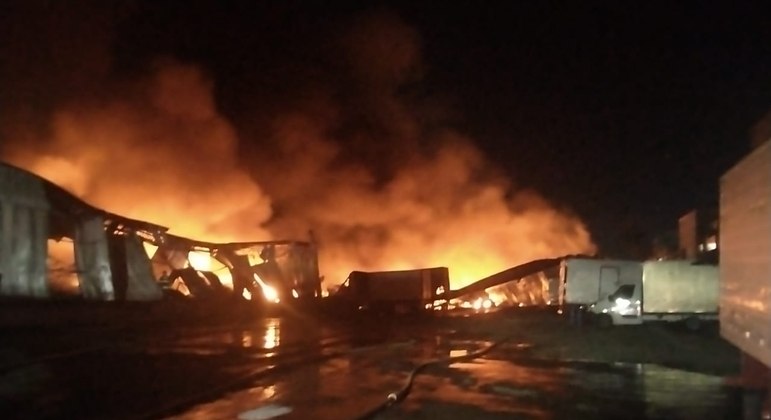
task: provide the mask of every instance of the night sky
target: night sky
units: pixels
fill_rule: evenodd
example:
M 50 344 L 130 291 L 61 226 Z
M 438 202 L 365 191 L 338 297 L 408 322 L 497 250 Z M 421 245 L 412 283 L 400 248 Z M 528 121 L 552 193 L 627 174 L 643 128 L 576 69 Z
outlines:
M 381 13 L 408 26 L 420 44 L 421 64 L 400 86 L 400 92 L 420 113 L 424 126 L 445 125 L 468 135 L 521 188 L 533 188 L 559 207 L 576 213 L 587 225 L 601 251 L 622 256 L 657 235 L 676 229 L 677 218 L 693 207 L 716 204 L 718 176 L 749 151 L 749 128 L 771 109 L 771 30 L 767 2 L 745 3 L 740 8 L 729 2 L 627 2 L 587 3 L 565 7 L 562 2 L 479 2 L 456 5 L 451 2 L 171 2 L 141 1 L 137 2 L 75 2 L 6 2 L 0 7 L 2 118 L 46 114 L 74 90 L 91 90 L 145 72 L 153 57 L 164 56 L 202 66 L 214 81 L 217 107 L 245 138 L 260 139 L 266 119 L 322 86 L 350 110 L 363 108 L 353 90 L 363 82 L 352 83 L 332 45 L 342 30 L 356 25 L 361 16 Z M 362 147 L 351 141 L 351 158 L 380 164 L 378 157 L 388 146 Z M 364 116 L 350 124 L 363 124 L 376 140 L 379 127 Z M 257 140 L 240 146 L 245 150 L 261 147 Z M 2 141 L 11 141 L 7 130 Z

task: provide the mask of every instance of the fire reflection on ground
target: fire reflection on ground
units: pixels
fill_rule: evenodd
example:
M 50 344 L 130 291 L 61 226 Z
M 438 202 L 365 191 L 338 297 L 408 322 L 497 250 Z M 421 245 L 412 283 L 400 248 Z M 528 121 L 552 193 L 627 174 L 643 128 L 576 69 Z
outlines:
M 276 318 L 270 318 L 266 320 L 267 322 L 266 328 L 264 336 L 264 349 L 273 349 L 279 346 L 280 342 L 280 319 Z
M 656 366 L 578 362 L 549 361 L 524 358 L 509 359 L 500 352 L 471 361 L 429 368 L 417 379 L 409 399 L 378 418 L 504 418 L 520 416 L 527 418 L 583 418 L 627 417 L 658 418 L 675 414 L 703 416 L 711 413 L 732 414 L 736 408 L 732 395 L 725 392 L 720 377 L 688 372 Z M 181 414 L 179 418 L 194 418 L 203 411 L 223 418 L 234 414 L 242 407 L 260 398 L 263 404 L 279 404 L 292 408 L 291 418 L 348 418 L 371 408 L 382 400 L 383 396 L 401 386 L 407 374 L 420 362 L 430 359 L 464 355 L 490 343 L 469 341 L 441 340 L 427 340 L 414 346 L 396 348 L 380 347 L 366 354 L 356 353 L 270 379 L 256 387 Z M 688 390 L 688 397 L 679 397 L 675 389 Z M 516 345 L 509 350 L 523 350 L 528 346 Z M 274 386 L 280 387 L 281 393 L 275 393 Z

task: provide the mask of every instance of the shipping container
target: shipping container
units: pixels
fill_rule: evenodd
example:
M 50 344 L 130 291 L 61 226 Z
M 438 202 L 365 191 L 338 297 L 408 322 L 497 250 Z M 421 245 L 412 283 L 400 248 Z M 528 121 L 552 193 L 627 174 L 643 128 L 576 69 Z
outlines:
M 446 266 L 411 270 L 371 272 L 355 271 L 350 273 L 348 278 L 337 294 L 339 298 L 358 309 L 401 313 L 428 310 L 432 310 L 436 301 L 442 299 L 442 295 L 449 290 L 449 272 Z

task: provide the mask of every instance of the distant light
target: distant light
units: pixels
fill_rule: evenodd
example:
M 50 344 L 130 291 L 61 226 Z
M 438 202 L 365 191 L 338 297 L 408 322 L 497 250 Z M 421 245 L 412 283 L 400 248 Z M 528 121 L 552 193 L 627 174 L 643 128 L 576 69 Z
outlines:
M 296 289 L 292 289 L 292 296 L 295 298 L 299 298 L 299 294 Z

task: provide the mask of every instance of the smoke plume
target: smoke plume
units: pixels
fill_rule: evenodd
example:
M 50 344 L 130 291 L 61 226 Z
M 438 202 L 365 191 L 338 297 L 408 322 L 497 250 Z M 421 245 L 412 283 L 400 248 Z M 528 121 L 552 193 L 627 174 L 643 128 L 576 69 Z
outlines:
M 46 111 L 4 126 L 3 133 L 10 141 L 4 147 L 3 158 L 56 182 L 91 203 L 117 213 L 169 226 L 172 233 L 213 241 L 288 239 L 315 239 L 319 244 L 320 268 L 328 286 L 342 282 L 351 270 L 388 270 L 448 265 L 453 289 L 505 268 L 534 259 L 594 251 L 590 236 L 582 222 L 568 212 L 554 208 L 537 192 L 520 190 L 474 145 L 474 141 L 455 129 L 442 111 L 414 89 L 430 73 L 422 58 L 419 33 L 393 14 L 376 12 L 345 20 L 345 29 L 328 34 L 328 72 L 301 84 L 304 92 L 296 98 L 249 97 L 254 103 L 275 101 L 280 106 L 252 108 L 262 110 L 253 120 L 266 123 L 259 131 L 250 131 L 248 122 L 227 117 L 218 108 L 217 77 L 206 70 L 206 64 L 187 64 L 176 59 L 156 57 L 145 74 L 116 82 L 101 65 L 97 88 L 67 92 Z M 32 121 L 44 119 L 46 130 L 32 128 Z
M 130 95 L 60 107 L 52 116 L 49 135 L 42 147 L 31 149 L 24 147 L 13 150 L 8 156 L 11 161 L 60 185 L 92 204 L 129 217 L 146 220 L 170 227 L 171 232 L 204 240 L 231 241 L 242 237 L 265 238 L 269 236 L 262 226 L 270 217 L 270 201 L 252 179 L 240 169 L 236 157 L 237 137 L 233 128 L 215 109 L 211 85 L 198 68 L 167 61 L 157 65 L 151 77 L 132 87 Z
M 592 241 L 582 222 L 570 214 L 556 210 L 536 192 L 517 190 L 466 136 L 451 128 L 451 122 L 438 120 L 433 116 L 442 114 L 409 94 L 409 86 L 416 83 L 425 71 L 420 52 L 420 40 L 415 30 L 393 15 L 379 13 L 362 16 L 339 38 L 347 76 L 342 85 L 325 86 L 273 117 L 269 139 L 276 146 L 269 161 L 264 161 L 252 171 L 274 201 L 275 214 L 267 226 L 279 235 L 300 236 L 311 228 L 320 243 L 322 269 L 332 284 L 342 282 L 351 270 L 388 270 L 435 266 L 450 266 L 453 287 L 459 287 L 497 271 L 534 259 L 593 251 Z M 329 91 L 345 94 L 330 95 Z

